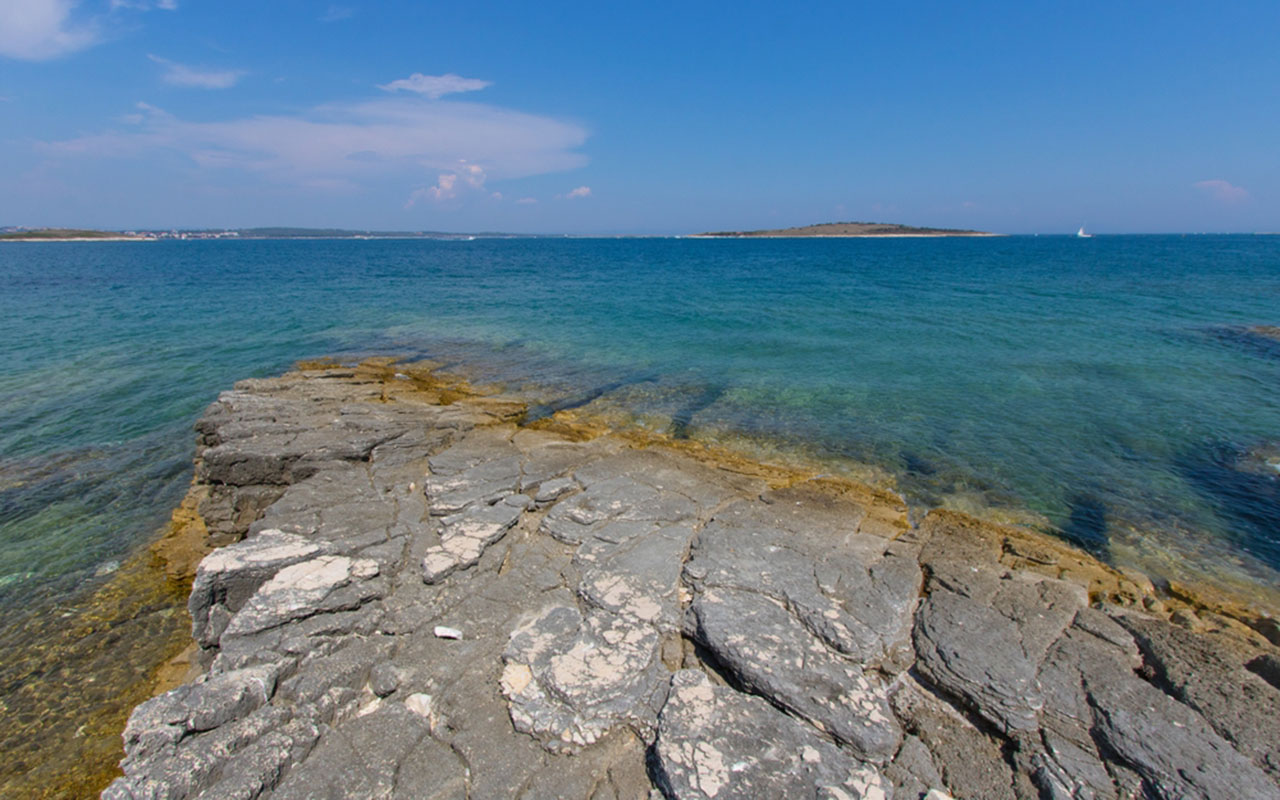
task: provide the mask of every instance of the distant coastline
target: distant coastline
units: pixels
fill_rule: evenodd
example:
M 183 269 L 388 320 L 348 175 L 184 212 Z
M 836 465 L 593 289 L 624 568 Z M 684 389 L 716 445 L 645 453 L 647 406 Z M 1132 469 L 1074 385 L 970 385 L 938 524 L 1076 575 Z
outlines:
M 0 241 L 43 242 L 60 241 L 126 241 L 244 239 L 423 239 L 457 241 L 468 241 L 480 238 L 564 238 L 565 234 L 524 234 L 499 232 L 461 233 L 434 231 L 379 231 L 321 228 L 261 227 L 256 228 L 222 229 L 146 229 L 122 231 L 111 231 L 86 229 L 38 228 L 0 228 Z
M 834 222 L 788 228 L 745 231 L 725 231 L 700 233 L 689 238 L 737 238 L 760 237 L 786 238 L 793 237 L 860 238 L 877 237 L 890 238 L 955 237 L 981 237 L 1000 236 L 1001 234 L 972 230 L 925 227 L 920 227 L 889 223 L 859 222 Z
M 0 241 L 46 242 L 89 241 L 142 241 L 152 238 L 132 233 L 79 229 L 38 229 L 22 230 L 0 230 Z

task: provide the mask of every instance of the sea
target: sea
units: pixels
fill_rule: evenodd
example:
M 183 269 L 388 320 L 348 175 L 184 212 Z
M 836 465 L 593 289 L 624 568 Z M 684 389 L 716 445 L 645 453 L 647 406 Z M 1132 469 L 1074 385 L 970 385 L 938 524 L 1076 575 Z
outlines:
M 895 487 L 918 509 L 946 505 L 1039 525 L 1107 557 L 1122 542 L 1172 554 L 1211 575 L 1227 571 L 1268 581 L 1280 570 L 1280 341 L 1255 329 L 1280 323 L 1280 235 L 841 239 L 531 238 L 3 243 L 0 254 L 0 608 L 80 591 L 153 537 L 190 482 L 194 420 L 239 378 L 279 374 L 300 359 L 387 354 L 442 362 L 445 369 L 532 398 L 534 416 L 569 408 L 606 411 L 678 437 L 732 443 L 774 458 L 795 459 Z
M 1139 567 L 1157 580 L 1209 580 L 1243 591 L 1275 589 L 1280 568 L 1280 344 L 1264 326 L 1280 325 L 1280 235 L 1100 235 L 855 239 L 548 238 L 256 240 L 0 243 L 0 619 L 0 640 L 33 644 L 154 538 L 190 483 L 195 423 L 203 408 L 240 378 L 279 374 L 301 359 L 386 355 L 438 361 L 444 370 L 531 400 L 530 418 L 571 410 L 892 488 L 906 496 L 916 517 L 939 505 L 1054 533 L 1124 567 Z M 38 677 L 18 669 L 0 694 Z

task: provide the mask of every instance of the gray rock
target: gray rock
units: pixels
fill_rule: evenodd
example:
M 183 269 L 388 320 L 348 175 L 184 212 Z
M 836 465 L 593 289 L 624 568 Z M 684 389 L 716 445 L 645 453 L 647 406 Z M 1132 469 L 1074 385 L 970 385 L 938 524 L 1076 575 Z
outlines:
M 1223 739 L 1197 714 L 1150 685 L 1135 678 L 1120 680 L 1112 676 L 1087 675 L 1084 681 L 1094 713 L 1095 737 L 1143 777 L 1145 788 L 1154 796 L 1164 798 L 1221 797 L 1280 798 L 1280 787 Z
M 548 749 L 570 749 L 594 743 L 622 722 L 631 725 L 642 738 L 650 739 L 666 692 L 666 672 L 659 658 L 659 637 L 654 627 L 598 611 L 584 616 L 573 607 L 553 606 L 515 630 L 503 655 L 502 690 L 509 703 L 512 722 L 516 729 L 539 738 Z
M 433 516 L 445 516 L 458 513 L 473 503 L 491 504 L 503 496 L 517 492 L 520 480 L 520 453 L 510 442 L 510 430 L 500 428 L 478 432 L 429 459 L 431 473 L 426 482 L 426 493 Z
M 859 762 L 820 736 L 812 727 L 788 717 L 763 700 L 713 685 L 704 673 L 685 669 L 672 676 L 670 697 L 663 710 L 654 751 L 654 780 L 668 798 L 722 798 L 799 797 L 856 798 L 883 800 L 890 797 L 891 786 L 874 766 Z
M 979 600 L 952 590 L 939 580 L 921 608 L 914 637 L 918 657 L 917 668 L 926 679 L 953 696 L 967 700 L 974 710 L 1007 733 L 1030 732 L 1038 728 L 1038 713 L 1045 703 L 1036 674 L 1047 650 L 1073 620 L 1087 598 L 1078 590 L 1060 581 L 1022 577 L 995 581 Z
M 597 531 L 597 537 L 584 543 L 575 553 L 574 563 L 582 572 L 577 591 L 587 604 L 620 616 L 632 618 L 639 623 L 655 626 L 661 633 L 674 633 L 680 630 L 679 583 L 682 559 L 693 535 L 693 526 L 687 523 L 659 524 L 641 536 L 628 537 L 620 535 L 615 539 L 609 535 L 620 533 L 618 526 L 608 524 Z
M 1047 701 L 1044 713 L 1044 752 L 1034 760 L 1038 766 L 1036 778 L 1044 788 L 1055 786 L 1082 796 L 1087 789 L 1099 797 L 1124 796 L 1138 791 L 1154 797 L 1280 797 L 1280 789 L 1259 769 L 1213 730 L 1197 712 L 1137 676 L 1131 649 L 1086 632 L 1098 628 L 1097 619 L 1080 614 L 1088 622 L 1073 625 L 1048 653 L 1039 673 Z M 1104 770 L 1112 780 L 1103 780 Z
M 519 521 L 521 514 L 531 502 L 526 495 L 506 494 L 492 505 L 476 504 L 467 506 L 460 512 L 442 519 L 439 545 L 428 549 L 422 561 L 423 580 L 428 584 L 437 583 L 459 569 L 469 568 L 479 561 L 486 548 L 498 540 Z
M 802 506 L 739 502 L 719 511 L 697 538 L 683 576 L 696 589 L 724 588 L 754 592 L 780 601 L 805 626 L 832 647 L 866 666 L 898 671 L 911 663 L 910 632 L 921 580 L 921 573 L 910 550 L 878 535 L 860 533 L 853 524 L 840 535 L 813 526 L 826 515 L 819 512 L 814 520 L 806 517 Z
M 259 587 L 283 568 L 325 554 L 328 550 L 326 543 L 311 541 L 302 537 L 273 530 L 265 530 L 253 538 L 214 551 L 204 558 L 199 565 L 188 602 L 188 608 L 193 620 L 193 637 L 204 647 L 215 646 L 232 613 L 237 612 Z M 216 614 L 211 625 L 210 613 Z M 219 613 L 224 616 L 222 620 L 216 619 Z
M 378 574 L 378 563 L 367 559 L 352 559 L 345 556 L 320 556 L 284 568 L 263 584 L 232 618 L 222 636 L 223 641 L 230 637 L 242 637 L 279 627 L 289 622 L 307 617 L 322 611 L 335 611 L 353 608 L 381 594 L 382 587 L 369 580 Z M 340 594 L 341 589 L 352 586 L 355 591 Z
M 315 797 L 352 798 L 369 798 L 458 796 L 456 789 L 464 780 L 462 765 L 455 760 L 450 764 L 453 774 L 442 770 L 434 783 L 417 786 L 424 793 L 417 795 L 407 793 L 399 783 L 400 765 L 412 756 L 429 731 L 426 720 L 397 704 L 383 703 L 371 712 L 339 723 L 323 733 L 310 758 L 293 770 L 272 795 L 277 800 L 308 800 Z M 452 785 L 454 791 L 436 795 L 430 791 Z
M 740 684 L 807 720 L 846 745 L 862 760 L 884 762 L 896 754 L 902 733 L 888 705 L 886 689 L 877 675 L 865 673 L 858 664 L 830 650 L 827 645 L 810 633 L 777 602 L 752 593 L 717 588 L 700 595 L 691 605 L 688 618 L 689 634 L 706 647 Z
M 936 512 L 909 530 L 903 503 L 891 494 L 815 478 L 784 490 L 665 450 L 637 448 L 616 435 L 580 442 L 510 424 L 510 405 L 478 398 L 439 406 L 384 369 L 332 369 L 240 383 L 199 421 L 197 482 L 214 552 L 199 569 L 190 603 L 205 676 L 137 707 L 126 732 L 123 774 L 103 795 L 114 798 L 390 797 L 574 797 L 611 798 L 774 796 L 953 798 L 1274 796 L 1273 668 L 1261 643 L 1241 649 L 1117 609 L 1087 607 L 1083 587 L 1006 567 L 1002 562 L 1050 566 L 1011 532 L 950 512 Z M 464 632 L 457 640 L 432 634 L 447 627 Z
M 191 734 L 210 730 L 242 718 L 265 704 L 274 693 L 281 665 L 272 663 L 216 675 L 208 675 L 143 703 L 131 714 L 124 733 L 125 743 L 132 759 L 139 760 L 145 759 Z
M 895 714 L 910 735 L 904 742 L 916 737 L 926 748 L 930 756 L 929 762 L 942 779 L 943 787 L 957 798 L 982 798 L 986 800 L 1015 800 L 1013 774 L 1001 751 L 1001 744 L 976 727 L 954 709 L 908 678 L 891 699 Z M 922 768 L 916 780 L 932 782 L 932 772 Z
M 1246 657 L 1220 635 L 1194 633 L 1162 621 L 1130 613 L 1117 618 L 1135 637 L 1156 684 L 1171 692 L 1172 696 L 1199 712 L 1219 734 L 1275 779 L 1280 773 L 1280 691 L 1245 666 Z
M 378 697 L 386 697 L 396 691 L 399 687 L 401 679 L 400 670 L 387 662 L 381 662 L 371 669 L 369 682 L 371 691 Z

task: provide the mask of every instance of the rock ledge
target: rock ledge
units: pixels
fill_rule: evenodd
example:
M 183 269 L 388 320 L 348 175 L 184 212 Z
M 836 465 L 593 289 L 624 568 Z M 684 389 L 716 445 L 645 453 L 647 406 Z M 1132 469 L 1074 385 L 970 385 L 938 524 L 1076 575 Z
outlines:
M 419 375 L 383 365 L 307 370 L 239 384 L 211 406 L 198 424 L 197 494 L 213 551 L 199 566 L 189 600 L 200 675 L 136 708 L 125 731 L 124 774 L 104 791 L 104 798 L 451 798 L 478 797 L 687 798 L 1280 798 L 1278 648 L 1229 617 L 1179 610 L 1173 623 L 1134 581 L 1052 541 L 939 510 L 910 526 L 904 504 L 884 494 L 718 466 L 666 447 L 641 447 L 619 435 L 571 437 L 514 423 L 520 407 L 508 401 L 441 391 Z

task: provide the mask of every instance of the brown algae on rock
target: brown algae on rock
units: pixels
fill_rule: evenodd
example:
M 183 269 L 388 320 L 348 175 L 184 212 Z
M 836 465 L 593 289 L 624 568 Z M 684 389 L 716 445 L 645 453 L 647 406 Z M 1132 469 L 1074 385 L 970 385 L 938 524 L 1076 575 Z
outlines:
M 21 611 L 22 621 L 6 630 L 4 673 L 1 677 L 4 723 L 0 728 L 0 749 L 7 755 L 0 767 L 0 795 L 7 797 L 76 798 L 94 795 L 119 774 L 120 733 L 132 707 L 151 695 L 171 689 L 189 677 L 190 621 L 184 607 L 195 565 L 207 551 L 204 526 L 193 509 L 200 490 L 197 486 L 177 510 L 161 539 L 125 561 L 98 590 L 60 606 Z

